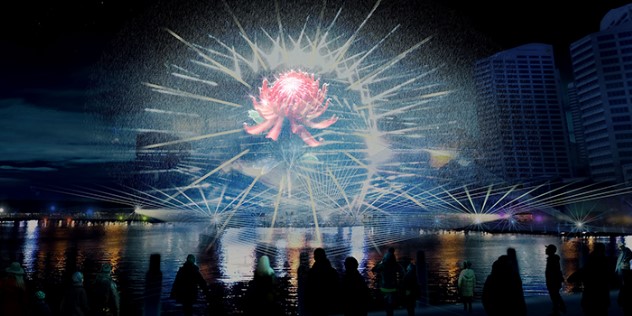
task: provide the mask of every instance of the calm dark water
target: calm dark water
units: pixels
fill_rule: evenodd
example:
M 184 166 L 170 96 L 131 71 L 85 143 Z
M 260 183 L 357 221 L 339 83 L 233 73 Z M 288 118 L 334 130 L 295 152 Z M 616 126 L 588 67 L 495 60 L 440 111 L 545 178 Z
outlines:
M 280 279 L 287 285 L 284 297 L 287 313 L 291 315 L 296 313 L 296 275 L 300 252 L 305 251 L 311 255 L 314 247 L 323 246 L 334 266 L 342 273 L 344 257 L 353 256 L 360 262 L 360 269 L 370 287 L 375 288 L 375 275 L 369 271 L 380 259 L 388 247 L 394 247 L 398 258 L 415 258 L 418 251 L 424 251 L 427 262 L 430 304 L 456 303 L 457 299 L 455 284 L 463 260 L 470 260 L 477 275 L 477 294 L 480 298 L 483 282 L 490 271 L 493 261 L 509 247 L 517 249 L 520 270 L 526 296 L 547 295 L 544 283 L 545 245 L 555 244 L 562 259 L 563 271 L 568 276 L 579 267 L 595 241 L 607 243 L 611 256 L 616 256 L 614 238 L 567 238 L 539 235 L 432 232 L 407 234 L 405 240 L 386 240 L 371 229 L 361 227 L 321 228 L 322 240 L 317 239 L 312 229 L 300 228 L 228 228 L 220 235 L 215 235 L 203 225 L 191 224 L 106 223 L 100 224 L 65 222 L 51 223 L 25 222 L 0 222 L 0 255 L 3 268 L 16 259 L 22 263 L 32 286 L 45 289 L 51 302 L 58 300 L 69 275 L 76 270 L 84 272 L 88 283 L 101 264 L 107 262 L 113 264 L 115 281 L 119 284 L 123 315 L 142 315 L 143 287 L 150 254 L 159 252 L 162 257 L 161 269 L 163 273 L 163 314 L 173 314 L 179 308 L 167 297 L 177 270 L 189 253 L 196 254 L 202 274 L 213 289 L 212 306 L 231 315 L 239 312 L 246 283 L 252 278 L 256 257 L 267 253 Z M 200 238 L 200 233 L 209 233 L 208 238 Z M 381 307 L 376 295 L 375 308 Z M 574 291 L 570 286 L 565 291 Z M 205 308 L 202 303 L 197 309 Z

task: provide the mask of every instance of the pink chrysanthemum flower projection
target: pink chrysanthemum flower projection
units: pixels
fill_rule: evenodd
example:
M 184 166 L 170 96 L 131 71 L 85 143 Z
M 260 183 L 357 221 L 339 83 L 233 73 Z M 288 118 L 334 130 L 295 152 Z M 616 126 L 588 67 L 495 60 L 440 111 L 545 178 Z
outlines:
M 280 75 L 270 88 L 265 78 L 260 89 L 259 101 L 254 97 L 252 97 L 254 108 L 263 120 L 259 125 L 249 126 L 244 122 L 245 131 L 250 134 L 260 134 L 268 131 L 266 137 L 276 141 L 280 135 L 285 118 L 289 120 L 292 133 L 298 135 L 309 147 L 315 147 L 322 144 L 322 139 L 316 140 L 306 128 L 324 129 L 338 121 L 335 115 L 328 119 L 320 122 L 312 122 L 327 110 L 330 100 L 325 100 L 327 92 L 327 83 L 320 88 L 319 80 L 315 80 L 313 74 L 292 70 Z

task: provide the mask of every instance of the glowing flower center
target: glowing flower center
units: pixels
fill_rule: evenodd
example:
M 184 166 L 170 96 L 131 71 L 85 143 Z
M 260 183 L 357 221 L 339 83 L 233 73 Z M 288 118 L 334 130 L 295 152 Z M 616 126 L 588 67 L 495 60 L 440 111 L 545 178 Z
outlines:
M 333 116 L 327 120 L 319 122 L 313 122 L 312 120 L 322 115 L 327 109 L 329 105 L 329 100 L 325 100 L 327 91 L 327 84 L 323 84 L 321 88 L 318 80 L 311 74 L 291 70 L 280 75 L 270 88 L 267 79 L 263 80 L 258 102 L 256 97 L 252 97 L 254 108 L 263 120 L 260 124 L 253 126 L 244 125 L 246 132 L 250 134 L 259 134 L 268 131 L 266 137 L 276 141 L 281 132 L 285 117 L 289 120 L 292 133 L 300 136 L 307 145 L 314 147 L 322 144 L 322 140 L 316 140 L 305 127 L 320 129 L 326 128 L 337 122 L 337 117 Z
M 280 88 L 281 86 L 281 91 L 283 94 L 292 95 L 301 87 L 302 81 L 296 78 L 287 78 L 281 82 L 279 82 Z

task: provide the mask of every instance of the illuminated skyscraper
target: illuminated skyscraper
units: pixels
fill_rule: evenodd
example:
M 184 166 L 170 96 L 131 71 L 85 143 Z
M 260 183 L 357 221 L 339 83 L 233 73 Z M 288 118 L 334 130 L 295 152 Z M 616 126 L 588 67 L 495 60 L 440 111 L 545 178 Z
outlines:
M 630 18 L 632 11 L 632 4 L 608 12 L 601 21 L 600 31 L 586 36 L 571 44 L 570 51 L 574 77 L 586 145 L 589 167 L 592 178 L 599 181 L 614 181 L 619 182 L 632 180 L 632 22 Z
M 477 94 L 476 102 L 482 148 L 484 153 L 483 166 L 495 174 L 509 180 L 526 180 L 565 177 L 570 176 L 570 171 L 564 120 L 560 96 L 560 78 L 555 66 L 552 46 L 544 44 L 528 44 L 501 52 L 477 62 L 475 66 L 475 75 Z

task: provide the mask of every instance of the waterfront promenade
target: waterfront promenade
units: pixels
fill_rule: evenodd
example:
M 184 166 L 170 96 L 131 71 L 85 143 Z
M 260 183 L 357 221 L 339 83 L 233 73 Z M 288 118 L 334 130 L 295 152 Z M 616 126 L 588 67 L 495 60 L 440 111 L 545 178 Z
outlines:
M 462 304 L 451 304 L 422 307 L 416 307 L 416 315 L 424 316 L 455 315 L 482 316 L 487 316 L 480 301 L 474 301 L 472 313 L 464 313 Z M 546 316 L 550 314 L 551 310 L 550 299 L 546 294 L 541 296 L 532 296 L 526 298 L 528 316 Z M 563 316 L 583 316 L 580 304 L 581 293 L 575 293 L 571 294 L 561 294 L 567 306 L 567 313 Z M 611 304 L 608 315 L 603 316 L 623 316 L 623 312 L 617 304 L 618 289 L 611 291 Z M 395 316 L 407 316 L 406 309 L 399 309 L 395 311 Z M 370 316 L 385 316 L 385 311 L 374 311 L 369 313 Z
M 454 315 L 475 316 L 487 316 L 484 310 L 481 302 L 478 300 L 473 302 L 473 309 L 472 313 L 464 313 L 462 304 L 450 304 L 434 305 L 423 307 L 417 307 L 415 315 L 420 316 L 450 316 Z M 547 294 L 539 296 L 534 296 L 526 297 L 527 311 L 527 316 L 546 316 L 550 314 L 551 310 L 550 300 Z M 582 310 L 580 305 L 581 293 L 574 293 L 572 294 L 561 294 L 567 306 L 567 312 L 562 316 L 583 316 Z M 617 300 L 618 290 L 611 290 L 611 304 L 608 315 L 602 316 L 623 316 L 623 312 L 617 304 Z M 162 315 L 169 316 L 177 316 L 182 315 L 178 307 L 176 310 L 163 310 Z M 401 308 L 395 310 L 394 316 L 407 316 L 406 309 Z M 385 316 L 385 311 L 380 310 L 369 312 L 369 316 Z M 510 312 L 507 316 L 512 316 Z M 341 314 L 335 316 L 343 316 Z

